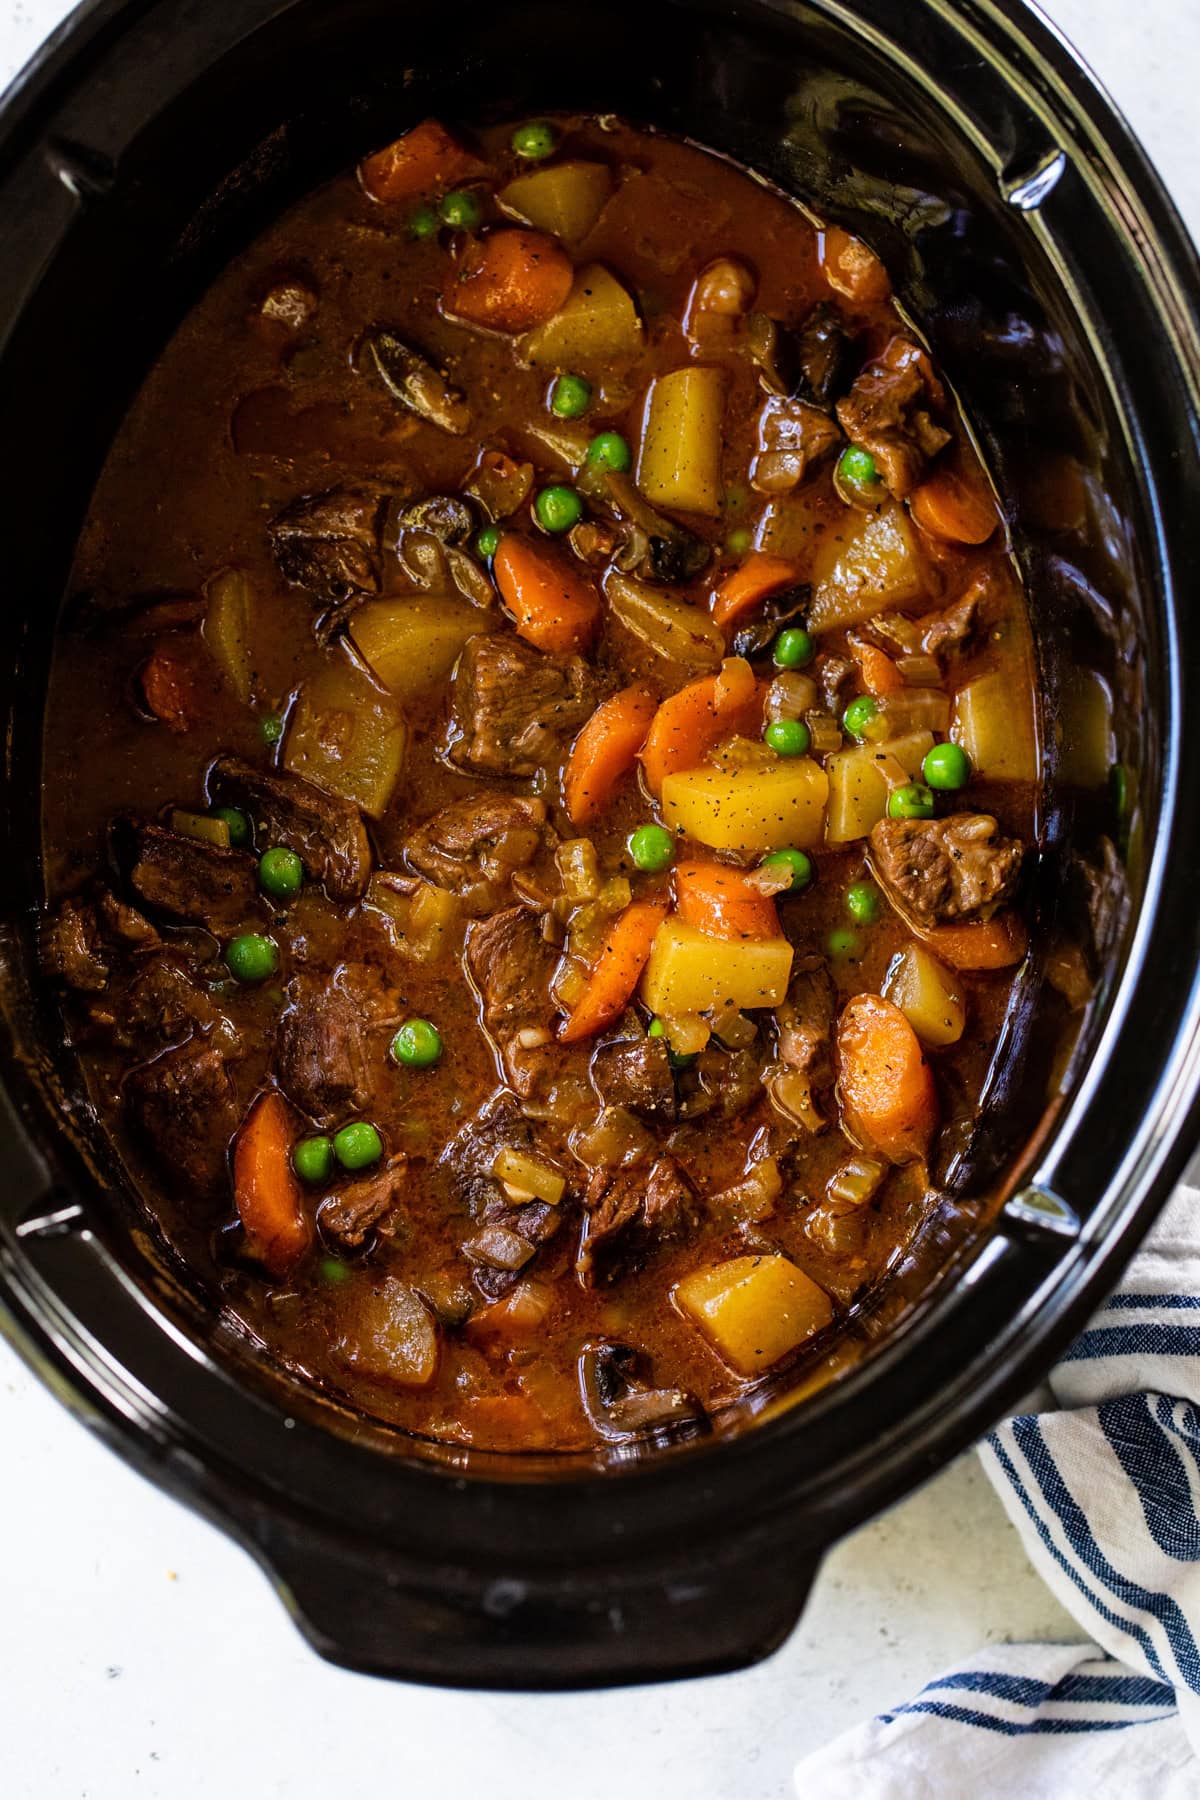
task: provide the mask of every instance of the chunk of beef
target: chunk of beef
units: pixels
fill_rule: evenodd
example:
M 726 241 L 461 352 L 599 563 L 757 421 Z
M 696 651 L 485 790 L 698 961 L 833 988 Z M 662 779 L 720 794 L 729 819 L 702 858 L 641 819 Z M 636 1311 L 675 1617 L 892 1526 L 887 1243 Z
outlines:
M 590 1072 L 593 1086 L 603 1105 L 624 1108 L 645 1117 L 668 1121 L 674 1119 L 676 1111 L 676 1091 L 665 1038 L 629 1037 L 597 1046 L 592 1055 Z
M 371 849 L 359 808 L 295 775 L 261 770 L 230 755 L 218 758 L 208 770 L 207 791 L 211 804 L 236 807 L 246 812 L 255 823 L 261 849 L 280 845 L 296 852 L 310 877 L 322 883 L 333 900 L 348 900 L 361 896 L 371 873 Z
M 494 774 L 525 778 L 559 757 L 566 737 L 577 731 L 594 709 L 597 687 L 582 658 L 552 658 L 505 632 L 472 637 L 465 646 L 454 682 L 447 752 L 456 765 Z
M 818 407 L 799 399 L 772 399 L 764 402 L 758 420 L 756 453 L 750 465 L 750 483 L 758 492 L 771 495 L 789 492 L 799 485 L 811 469 L 843 441 L 839 425 Z
M 442 1152 L 441 1164 L 449 1170 L 458 1197 L 477 1227 L 463 1243 L 463 1252 L 475 1265 L 474 1282 L 489 1298 L 497 1298 L 515 1282 L 518 1273 L 562 1224 L 562 1206 L 538 1201 L 516 1205 L 492 1170 L 500 1149 L 511 1149 L 543 1154 L 531 1127 L 506 1095 L 490 1103 L 455 1136 Z
M 224 1057 L 212 1043 L 198 1037 L 131 1071 L 124 1082 L 124 1097 L 132 1125 L 164 1171 L 182 1191 L 209 1201 L 220 1193 L 226 1178 L 226 1149 L 240 1122 L 237 1100 Z
M 921 636 L 922 649 L 928 654 L 936 656 L 954 652 L 964 647 L 985 628 L 989 603 L 992 597 L 994 582 L 989 572 L 974 579 L 961 596 L 946 608 L 926 615 L 915 623 Z
M 373 1056 L 373 1038 L 401 1023 L 402 1005 L 374 965 L 348 961 L 337 966 L 332 977 L 302 970 L 288 983 L 288 1005 L 277 1026 L 274 1061 L 281 1087 L 295 1104 L 319 1124 L 330 1125 L 347 1112 L 367 1110 L 373 1094 L 373 1070 L 383 1073 L 383 1053 Z
M 380 537 L 386 497 L 377 490 L 340 488 L 298 498 L 270 524 L 269 533 L 276 564 L 286 583 L 305 589 L 319 604 L 343 607 L 380 589 Z
M 355 1249 L 362 1246 L 370 1232 L 385 1221 L 401 1204 L 407 1169 L 407 1159 L 397 1155 L 383 1168 L 346 1183 L 329 1194 L 321 1201 L 317 1211 L 318 1225 L 323 1236 L 339 1247 Z
M 129 884 L 142 901 L 176 919 L 205 926 L 217 935 L 226 935 L 244 924 L 257 912 L 259 896 L 256 859 L 245 850 L 225 848 L 177 834 L 157 825 L 120 820 L 114 830 L 114 848 L 119 862 L 128 869 Z
M 162 1045 L 176 1043 L 198 1031 L 215 1031 L 214 1044 L 230 1056 L 240 1052 L 240 1041 L 234 1024 L 220 1011 L 186 965 L 169 951 L 146 958 L 127 988 L 115 1016 L 115 1030 L 120 1042 L 149 1041 Z
M 104 990 L 118 956 L 130 954 L 136 955 L 157 946 L 161 941 L 155 928 L 135 908 L 117 899 L 108 889 L 102 889 L 94 894 L 69 896 L 40 926 L 38 943 L 40 963 L 46 975 L 78 991 L 94 993 Z
M 922 478 L 927 462 L 949 442 L 950 434 L 935 421 L 932 411 L 944 403 L 944 394 L 925 352 L 909 339 L 897 335 L 859 375 L 848 394 L 836 406 L 837 417 L 848 439 L 873 454 L 882 480 L 896 498 L 905 498 Z
M 711 1115 L 727 1120 L 739 1117 L 761 1099 L 764 1060 L 761 1048 L 757 1044 L 729 1051 L 710 1043 L 698 1056 L 694 1064 L 681 1076 L 679 1109 L 681 1118 L 691 1120 Z
M 577 1275 L 583 1285 L 594 1286 L 610 1280 L 628 1267 L 640 1265 L 656 1248 L 685 1234 L 700 1222 L 700 1202 L 686 1178 L 671 1158 L 663 1156 L 649 1166 L 594 1171 L 585 1194 L 586 1215 L 576 1264 Z
M 489 912 L 499 905 L 512 874 L 533 862 L 550 835 L 546 825 L 546 805 L 541 799 L 520 797 L 494 791 L 483 791 L 456 802 L 425 821 L 406 842 L 405 857 L 410 867 L 433 882 L 458 894 L 472 913 Z
M 837 990 L 824 960 L 818 953 L 796 956 L 786 998 L 776 1010 L 777 1039 L 776 1060 L 763 1072 L 763 1081 L 774 1104 L 787 1116 L 795 1119 L 815 1133 L 825 1129 L 827 1102 L 835 1080 L 832 1045 Z
M 1010 898 L 1019 876 L 1023 853 L 1020 841 L 1002 836 L 996 820 L 991 815 L 963 813 L 943 819 L 880 820 L 872 829 L 870 839 L 872 858 L 879 880 L 894 903 L 920 926 L 976 919 L 985 909 L 994 910 Z
M 563 1047 L 552 1041 L 550 1025 L 555 1010 L 549 984 L 557 965 L 558 953 L 542 934 L 539 915 L 518 905 L 470 926 L 466 948 L 467 964 L 482 1001 L 483 1024 L 499 1050 L 505 1078 L 532 1116 L 567 1121 L 587 1096 L 587 1050 L 578 1046 Z
M 162 942 L 158 931 L 136 908 L 121 900 L 106 888 L 100 890 L 96 898 L 96 915 L 102 935 L 107 943 L 136 952 L 153 949 Z

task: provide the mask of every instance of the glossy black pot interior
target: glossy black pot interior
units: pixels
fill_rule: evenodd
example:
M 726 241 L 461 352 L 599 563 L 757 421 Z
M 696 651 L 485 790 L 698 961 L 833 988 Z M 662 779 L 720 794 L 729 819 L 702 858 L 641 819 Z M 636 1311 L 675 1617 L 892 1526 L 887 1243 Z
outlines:
M 1180 672 L 1200 664 L 1200 622 L 1178 595 L 1199 565 L 1197 272 L 1188 243 L 1140 153 L 1057 41 L 1025 11 L 980 0 L 743 0 L 612 0 L 583 12 L 544 1 L 446 10 L 394 0 L 104 0 L 81 11 L 9 97 L 0 120 L 0 398 L 7 520 L 0 667 L 7 745 L 0 862 L 6 1025 L 0 1203 L 0 1321 L 58 1392 L 137 1465 L 235 1533 L 270 1570 L 316 1648 L 348 1664 L 415 1679 L 513 1686 L 575 1685 L 713 1671 L 765 1655 L 793 1625 L 823 1548 L 971 1440 L 1051 1358 L 1119 1269 L 1194 1142 L 1198 948 L 1193 876 L 1200 831 L 1200 725 L 1180 709 Z M 77 526 L 114 425 L 157 349 L 212 273 L 290 199 L 430 111 L 462 119 L 552 105 L 617 111 L 693 136 L 765 172 L 872 241 L 986 441 L 1029 582 L 1046 692 L 1043 732 L 1050 776 L 1036 898 L 1043 922 L 1070 922 L 1104 817 L 1060 798 L 1054 780 L 1060 695 L 1077 662 L 1101 668 L 1114 694 L 1119 757 L 1130 772 L 1133 819 L 1097 942 L 1099 992 L 1068 1064 L 1039 1028 L 1038 959 L 1023 982 L 980 1131 L 913 1266 L 945 1277 L 889 1329 L 855 1367 L 802 1403 L 768 1407 L 751 1430 L 602 1468 L 587 1460 L 436 1454 L 288 1388 L 220 1332 L 159 1255 L 91 1128 L 56 1018 L 31 977 L 31 915 L 38 898 L 38 730 L 50 639 Z M 1038 471 L 1065 455 L 1082 471 L 1087 518 L 1048 506 Z

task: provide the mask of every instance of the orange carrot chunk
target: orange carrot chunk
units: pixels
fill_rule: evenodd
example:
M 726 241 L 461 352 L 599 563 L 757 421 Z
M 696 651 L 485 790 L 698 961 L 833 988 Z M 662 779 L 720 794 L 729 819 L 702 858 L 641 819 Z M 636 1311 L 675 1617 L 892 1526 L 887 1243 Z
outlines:
M 866 244 L 840 227 L 830 226 L 821 231 L 818 240 L 818 258 L 823 275 L 831 289 L 857 304 L 869 305 L 886 299 L 891 292 L 887 270 Z
M 969 971 L 992 971 L 1012 967 L 1023 959 L 1028 947 L 1028 933 L 1019 915 L 1011 910 L 1004 910 L 989 920 L 936 926 L 921 931 L 920 935 L 938 957 L 957 969 Z
M 192 641 L 182 634 L 170 634 L 158 640 L 140 674 L 140 686 L 147 710 L 171 731 L 181 735 L 203 719 L 205 711 L 205 695 L 199 679 Z
M 635 901 L 618 916 L 587 979 L 586 985 L 568 1021 L 559 1034 L 561 1043 L 572 1043 L 593 1036 L 615 1020 L 630 1001 L 649 956 L 653 938 L 667 911 L 665 905 L 648 901 Z
M 869 693 L 878 697 L 896 693 L 904 687 L 904 682 L 895 664 L 887 654 L 876 646 L 850 633 L 847 640 L 850 654 L 858 664 L 864 685 Z
M 564 776 L 563 789 L 565 806 L 572 821 L 579 828 L 591 823 L 604 813 L 620 783 L 633 771 L 656 709 L 656 696 L 647 687 L 635 685 L 627 687 L 603 702 L 584 726 L 572 748 Z
M 234 1148 L 234 1184 L 236 1205 L 251 1248 L 273 1276 L 283 1277 L 306 1255 L 312 1243 L 312 1227 L 303 1205 L 301 1186 L 290 1162 L 294 1135 L 289 1107 L 277 1090 L 268 1090 L 256 1101 L 241 1128 Z
M 837 1029 L 838 1090 L 844 1124 L 859 1142 L 898 1163 L 926 1158 L 937 1119 L 937 1100 L 933 1077 L 914 1030 L 897 1006 L 875 994 L 861 994 L 851 999 L 842 1010 Z
M 437 120 L 427 119 L 387 146 L 365 158 L 359 166 L 359 181 L 370 198 L 383 202 L 409 202 L 436 195 L 448 188 L 479 176 L 485 167 L 480 160 L 455 140 Z
M 762 939 L 780 937 L 781 929 L 774 900 L 758 888 L 744 871 L 720 863 L 692 861 L 679 864 L 674 873 L 677 912 L 684 923 L 708 935 L 728 940 Z
M 761 728 L 762 696 L 749 664 L 739 657 L 725 660 L 718 674 L 698 679 L 660 703 L 640 754 L 646 781 L 652 793 L 659 796 L 666 775 L 696 768 L 723 739 L 736 734 L 757 735 Z
M 470 241 L 460 261 L 452 268 L 443 291 L 443 308 L 450 316 L 471 325 L 498 332 L 521 333 L 548 319 L 565 303 L 573 283 L 573 267 L 567 255 L 553 239 L 539 232 L 517 228 L 500 228 Z
M 998 519 L 990 496 L 977 487 L 970 485 L 950 469 L 940 469 L 913 491 L 909 502 L 911 515 L 922 530 L 946 542 L 973 546 L 983 544 L 993 533 Z
M 798 566 L 793 562 L 767 553 L 753 553 L 721 582 L 714 595 L 712 614 L 714 621 L 724 629 L 761 601 L 796 582 Z
M 602 607 L 596 590 L 578 567 L 563 551 L 517 532 L 507 531 L 502 535 L 494 556 L 493 573 L 502 599 L 514 619 L 518 634 L 540 649 L 553 654 L 570 654 L 587 647 L 599 622 Z

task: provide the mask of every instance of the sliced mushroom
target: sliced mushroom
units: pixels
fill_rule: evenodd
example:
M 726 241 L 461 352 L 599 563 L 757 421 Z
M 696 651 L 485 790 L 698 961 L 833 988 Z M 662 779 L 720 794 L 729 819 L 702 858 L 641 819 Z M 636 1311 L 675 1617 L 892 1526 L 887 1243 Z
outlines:
M 688 581 L 698 575 L 708 563 L 711 555 L 710 546 L 701 538 L 659 513 L 646 502 L 628 475 L 609 472 L 604 478 L 602 494 L 628 532 L 626 548 L 631 557 L 618 555 L 618 564 L 625 573 L 635 573 L 645 580 L 668 582 Z
M 745 347 L 759 374 L 760 384 L 771 397 L 801 401 L 831 413 L 835 399 L 846 386 L 852 355 L 851 343 L 835 308 L 824 302 L 815 307 L 798 331 L 761 313 L 751 314 L 746 323 Z
M 341 607 L 380 589 L 379 545 L 384 496 L 379 491 L 344 488 L 300 497 L 273 521 L 268 529 L 275 560 L 285 582 L 306 589 L 318 603 Z
M 356 357 L 357 364 L 376 374 L 396 401 L 422 419 L 454 436 L 464 435 L 471 423 L 470 411 L 464 395 L 450 384 L 445 375 L 395 333 L 383 327 L 376 327 L 360 341 Z
M 630 1346 L 604 1341 L 586 1345 L 579 1358 L 579 1384 L 584 1407 L 596 1431 L 609 1441 L 623 1441 L 645 1435 L 679 1438 L 700 1436 L 709 1430 L 708 1418 L 696 1398 L 680 1389 L 651 1387 L 637 1377 L 638 1352 Z
M 456 545 L 466 541 L 474 527 L 474 517 L 468 504 L 459 495 L 437 494 L 408 504 L 399 514 L 398 523 L 402 529 L 427 532 L 444 545 Z
M 733 655 L 749 659 L 769 652 L 779 631 L 786 625 L 804 622 L 812 590 L 808 584 L 801 583 L 789 587 L 769 597 L 756 608 L 753 616 L 736 630 L 731 647 Z

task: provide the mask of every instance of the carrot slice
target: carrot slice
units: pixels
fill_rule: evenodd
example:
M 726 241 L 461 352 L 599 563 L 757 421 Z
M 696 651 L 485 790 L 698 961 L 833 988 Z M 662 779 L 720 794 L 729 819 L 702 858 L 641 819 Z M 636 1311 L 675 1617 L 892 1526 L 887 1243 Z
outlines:
M 985 543 L 996 528 L 997 516 L 992 500 L 978 488 L 970 485 L 950 469 L 940 469 L 914 490 L 909 501 L 911 515 L 922 530 L 947 542 L 974 546 Z
M 439 193 L 452 186 L 480 175 L 485 167 L 480 160 L 455 140 L 438 121 L 428 118 L 387 146 L 366 157 L 359 166 L 359 179 L 366 193 L 373 199 L 383 202 L 413 201 Z
M 678 864 L 674 874 L 677 911 L 683 922 L 708 935 L 728 940 L 762 939 L 780 937 L 781 929 L 774 900 L 755 885 L 745 872 L 720 863 L 695 861 Z
M 797 577 L 797 565 L 793 562 L 767 553 L 753 553 L 721 582 L 714 595 L 712 614 L 715 623 L 724 628 L 758 603 L 794 583 Z
M 633 771 L 657 707 L 656 697 L 650 689 L 636 685 L 627 687 L 603 702 L 584 726 L 572 748 L 563 779 L 564 804 L 573 823 L 580 827 L 591 823 L 605 811 L 621 781 Z
M 883 696 L 896 693 L 904 687 L 904 682 L 894 662 L 880 648 L 850 633 L 847 640 L 850 654 L 858 664 L 864 684 L 869 693 L 876 696 Z
M 697 679 L 660 703 L 640 755 L 648 787 L 658 796 L 667 775 L 699 766 L 707 753 L 727 737 L 739 733 L 756 734 L 761 726 L 762 696 L 749 664 L 739 657 L 725 660 L 718 675 Z
M 891 292 L 889 276 L 883 265 L 866 244 L 840 227 L 832 226 L 821 230 L 818 240 L 818 258 L 822 272 L 829 286 L 836 292 L 856 303 L 866 305 L 885 300 Z
M 930 927 L 919 933 L 937 956 L 957 969 L 969 971 L 991 971 L 1012 967 L 1023 959 L 1028 948 L 1028 933 L 1019 915 L 1007 908 L 989 920 Z
M 649 956 L 653 938 L 667 911 L 664 904 L 647 901 L 635 901 L 622 912 L 616 920 L 587 979 L 586 985 L 568 1021 L 559 1034 L 561 1043 L 573 1043 L 594 1035 L 616 1019 L 631 999 Z
M 234 1148 L 234 1184 L 236 1205 L 252 1249 L 275 1277 L 285 1276 L 308 1251 L 312 1242 L 312 1227 L 303 1205 L 302 1190 L 290 1162 L 294 1134 L 289 1107 L 280 1094 L 271 1088 L 256 1101 L 241 1128 Z
M 898 1163 L 926 1158 L 937 1119 L 937 1100 L 933 1077 L 914 1030 L 901 1010 L 883 997 L 867 993 L 852 998 L 843 1009 L 837 1027 L 838 1090 L 844 1122 L 859 1142 Z
M 454 318 L 485 329 L 519 334 L 546 320 L 563 305 L 573 285 L 573 268 L 568 256 L 554 240 L 538 231 L 501 227 L 471 241 L 461 261 L 450 272 L 443 291 L 443 309 Z
M 562 551 L 517 532 L 504 532 L 494 555 L 493 573 L 502 599 L 515 620 L 517 633 L 538 648 L 554 654 L 570 654 L 587 646 L 600 620 L 601 608 L 598 593 L 577 566 Z

